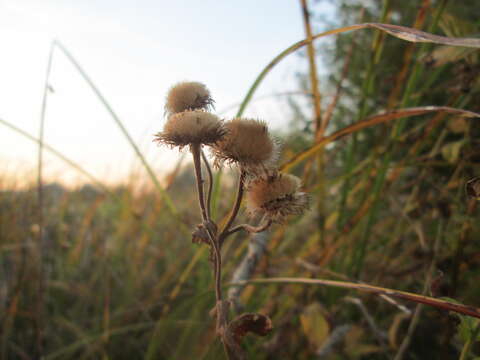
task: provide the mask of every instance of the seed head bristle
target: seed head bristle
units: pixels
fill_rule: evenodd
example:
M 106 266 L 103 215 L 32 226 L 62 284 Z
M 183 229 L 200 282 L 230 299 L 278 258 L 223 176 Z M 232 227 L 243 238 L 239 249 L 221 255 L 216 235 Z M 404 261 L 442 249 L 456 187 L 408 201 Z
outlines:
M 256 172 L 256 170 L 268 168 L 272 166 L 276 159 L 278 145 L 270 135 L 267 125 L 264 121 L 252 119 L 237 118 L 225 123 L 225 127 L 227 131 L 226 135 L 212 147 L 215 158 L 215 164 L 218 168 L 224 163 L 230 164 L 235 163 L 239 165 L 249 172 Z
M 168 115 L 170 115 L 190 110 L 208 110 L 212 107 L 214 102 L 209 91 L 204 84 L 197 82 L 180 82 L 172 87 L 169 91 L 166 100 L 165 110 Z
M 278 223 L 284 222 L 285 218 L 290 215 L 301 214 L 308 208 L 308 197 L 306 193 L 300 191 L 301 183 L 300 179 L 292 174 L 276 173 L 260 176 L 250 181 L 247 188 L 246 198 L 248 211 L 252 216 L 261 215 L 265 215 L 268 219 Z
M 212 145 L 219 141 L 225 134 L 225 129 L 221 120 L 216 115 L 199 110 L 195 111 L 186 111 L 170 116 L 167 121 L 162 132 L 156 134 L 155 141 L 172 146 L 177 146 L 181 148 L 187 145 L 194 144 L 199 144 Z

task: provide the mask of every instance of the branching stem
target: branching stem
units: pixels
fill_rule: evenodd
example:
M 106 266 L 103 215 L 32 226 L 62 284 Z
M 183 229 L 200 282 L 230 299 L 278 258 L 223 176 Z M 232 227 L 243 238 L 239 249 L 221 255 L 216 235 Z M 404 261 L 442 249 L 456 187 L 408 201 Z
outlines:
M 208 188 L 206 202 L 206 210 L 208 219 L 211 220 L 211 200 L 213 188 L 213 173 L 207 158 L 203 150 L 201 150 L 201 157 L 207 171 L 208 177 Z
M 190 146 L 193 158 L 195 170 L 197 189 L 198 198 L 203 222 L 208 222 L 208 218 L 205 203 L 203 183 L 200 156 L 201 151 L 200 144 L 193 144 Z M 207 233 L 209 230 L 207 227 Z
M 239 177 L 238 184 L 236 199 L 232 209 L 228 220 L 225 226 L 219 236 L 219 241 L 220 247 L 222 246 L 224 241 L 229 234 L 229 231 L 236 218 L 238 214 L 243 196 L 244 191 L 244 187 L 246 176 L 246 172 L 241 168 Z
M 225 234 L 225 237 L 227 237 L 238 231 L 244 230 L 249 233 L 257 233 L 262 232 L 266 230 L 272 225 L 272 220 L 268 220 L 263 222 L 260 225 L 256 226 L 257 227 L 247 224 L 241 224 L 237 226 L 234 227 Z
M 221 310 L 218 306 L 219 303 L 222 304 L 221 275 L 221 265 L 222 267 L 221 254 L 218 239 L 212 228 L 210 220 L 206 209 L 205 202 L 203 183 L 201 167 L 201 144 L 192 144 L 190 147 L 192 153 L 194 164 L 196 178 L 198 198 L 204 226 L 208 236 L 209 241 L 215 255 L 214 264 L 215 290 L 216 297 L 217 319 L 224 319 L 218 322 L 217 331 L 221 333 L 222 328 L 227 326 L 228 319 L 220 314 Z

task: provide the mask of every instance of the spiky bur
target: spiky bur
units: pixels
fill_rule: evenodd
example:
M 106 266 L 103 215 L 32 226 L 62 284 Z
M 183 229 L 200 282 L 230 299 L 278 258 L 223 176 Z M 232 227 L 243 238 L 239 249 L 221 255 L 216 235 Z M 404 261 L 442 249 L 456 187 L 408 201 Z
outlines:
M 209 110 L 213 105 L 214 101 L 211 96 L 210 92 L 204 84 L 197 82 L 180 82 L 172 87 L 169 91 L 166 100 L 165 109 L 166 113 L 170 115 L 190 110 Z
M 266 169 L 271 167 L 277 159 L 278 145 L 269 133 L 268 127 L 264 121 L 252 119 L 237 118 L 230 121 L 225 122 L 226 134 L 222 139 L 213 146 L 213 153 L 215 157 L 215 165 L 220 168 L 224 163 L 231 164 L 237 164 L 246 171 L 255 173 L 260 169 Z
M 216 115 L 199 110 L 194 111 L 186 111 L 170 116 L 167 121 L 162 132 L 156 134 L 155 141 L 172 146 L 177 146 L 181 148 L 187 145 L 194 144 L 198 144 L 211 145 L 216 143 L 224 136 L 226 131 L 221 120 Z
M 301 214 L 308 208 L 308 197 L 306 193 L 300 191 L 301 186 L 301 182 L 299 178 L 293 175 L 276 172 L 272 174 L 260 176 L 250 181 L 248 185 L 246 195 L 248 212 L 253 216 L 260 215 L 265 216 L 267 219 L 277 223 L 281 223 L 285 221 L 286 217 L 290 215 Z

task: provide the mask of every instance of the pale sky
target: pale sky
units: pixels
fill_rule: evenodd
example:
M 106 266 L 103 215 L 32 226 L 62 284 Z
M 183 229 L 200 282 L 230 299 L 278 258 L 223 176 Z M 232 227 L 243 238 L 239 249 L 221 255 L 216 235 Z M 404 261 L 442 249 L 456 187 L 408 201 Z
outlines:
M 241 100 L 258 74 L 273 57 L 295 42 L 305 38 L 299 0 L 191 0 L 187 1 L 155 0 L 0 0 L 0 117 L 37 137 L 48 53 L 51 40 L 56 38 L 69 49 L 97 85 L 155 168 L 160 172 L 171 168 L 178 157 L 178 151 L 158 147 L 151 142 L 153 134 L 161 130 L 164 122 L 163 114 L 164 98 L 169 87 L 181 80 L 199 81 L 206 84 L 215 99 L 217 112 Z M 55 51 L 50 83 L 54 91 L 48 98 L 45 132 L 45 141 L 105 182 L 113 182 L 139 168 L 134 153 L 112 119 L 79 74 L 60 51 Z M 5 174 L 35 175 L 37 148 L 35 144 L 0 125 L 0 171 Z M 255 96 L 297 90 L 295 71 L 307 68 L 306 60 L 293 54 L 274 69 L 260 87 Z M 282 128 L 289 119 L 289 108 L 285 101 L 264 100 L 252 103 L 244 115 L 263 118 L 274 128 Z M 49 178 L 63 181 L 86 180 L 58 159 L 45 154 L 45 171 Z M 232 116 L 236 111 L 230 111 L 226 116 Z

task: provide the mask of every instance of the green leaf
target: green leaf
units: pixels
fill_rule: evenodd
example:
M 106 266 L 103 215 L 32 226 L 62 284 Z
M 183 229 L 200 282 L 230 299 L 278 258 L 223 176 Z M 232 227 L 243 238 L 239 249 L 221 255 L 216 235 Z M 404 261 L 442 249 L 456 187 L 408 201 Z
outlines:
M 300 320 L 302 328 L 310 344 L 315 348 L 319 348 L 321 345 L 327 338 L 330 332 L 330 326 L 324 315 L 324 311 L 321 305 L 317 301 L 307 306 L 300 316 Z
M 480 323 L 479 319 L 468 316 L 461 315 L 457 313 L 454 314 L 459 318 L 460 322 L 457 328 L 457 334 L 462 342 L 465 343 L 469 341 L 475 342 L 476 341 L 480 341 Z M 454 303 L 460 304 L 458 301 L 448 297 L 443 297 L 440 299 Z
M 461 141 L 452 142 L 447 144 L 442 147 L 441 151 L 443 158 L 452 164 L 456 163 L 458 161 L 460 154 L 462 148 L 465 143 L 465 140 L 459 140 Z

